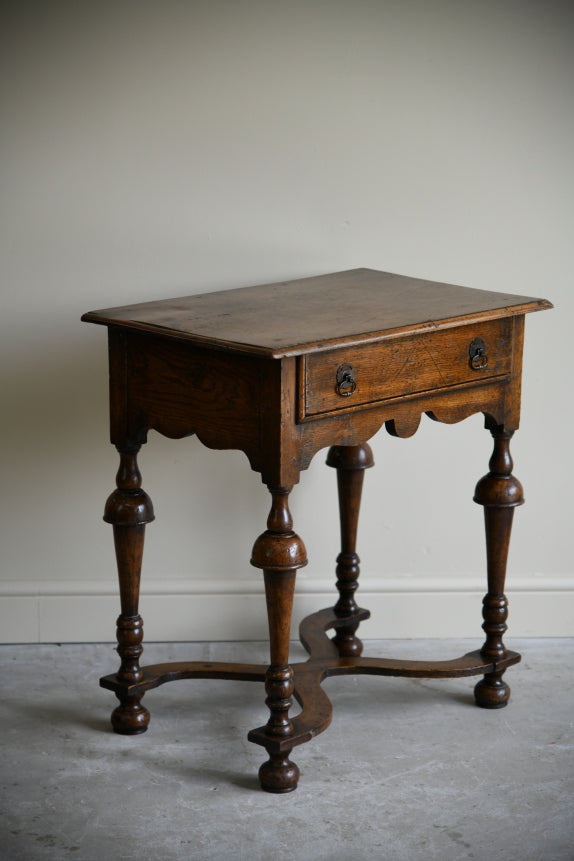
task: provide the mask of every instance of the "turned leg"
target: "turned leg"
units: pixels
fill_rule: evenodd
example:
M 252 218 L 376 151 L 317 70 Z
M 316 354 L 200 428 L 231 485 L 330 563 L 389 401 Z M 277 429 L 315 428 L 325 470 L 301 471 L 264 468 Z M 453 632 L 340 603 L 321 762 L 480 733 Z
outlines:
M 139 659 L 142 652 L 143 622 L 138 612 L 140 577 L 144 542 L 145 524 L 154 520 L 154 515 L 151 500 L 141 488 L 141 477 L 137 464 L 139 446 L 120 450 L 120 465 L 116 478 L 117 488 L 108 498 L 103 519 L 113 525 L 115 549 L 119 578 L 121 613 L 117 620 L 117 650 L 122 661 L 117 676 L 118 681 L 132 683 L 139 681 L 142 677 Z M 130 697 L 117 692 L 120 705 L 112 712 L 111 720 L 114 731 L 121 734 L 138 734 L 146 731 L 150 717 L 146 708 L 141 705 L 141 697 Z
M 292 530 L 292 520 L 288 506 L 289 489 L 271 489 L 272 505 L 267 524 L 267 529 L 256 541 L 253 548 L 251 563 L 256 567 L 263 569 L 269 626 L 270 646 L 270 665 L 267 670 L 265 687 L 267 695 L 266 703 L 271 713 L 265 730 L 271 742 L 286 739 L 293 733 L 293 726 L 289 718 L 294 686 L 292 669 L 289 665 L 289 647 L 291 618 L 296 571 L 307 563 L 306 552 L 303 542 Z M 267 749 L 270 759 L 260 767 L 259 777 L 262 788 L 267 791 L 277 793 L 289 792 L 296 788 L 299 776 L 299 768 L 289 760 L 290 749 L 278 754 L 271 743 Z
M 502 426 L 491 425 L 490 430 L 494 440 L 494 450 L 489 463 L 490 472 L 477 483 L 474 500 L 484 506 L 487 560 L 488 591 L 483 600 L 483 629 L 487 636 L 481 651 L 482 655 L 494 662 L 506 656 L 506 648 L 503 641 L 508 613 L 508 603 L 504 593 L 507 560 L 514 508 L 524 502 L 521 483 L 512 475 L 513 464 L 509 449 L 513 431 L 505 431 Z M 500 708 L 506 706 L 510 695 L 510 688 L 502 679 L 504 670 L 487 673 L 474 689 L 476 703 L 483 708 Z
M 364 470 L 374 465 L 372 451 L 368 444 L 352 446 L 334 446 L 329 449 L 326 464 L 337 469 L 341 538 L 341 551 L 337 558 L 337 585 L 340 595 L 334 609 L 338 617 L 352 619 L 358 609 L 354 596 L 358 586 L 359 566 L 360 559 L 356 552 L 356 543 Z M 344 626 L 338 627 L 333 640 L 341 657 L 361 656 L 363 645 L 361 640 L 355 636 L 360 621 L 350 621 Z

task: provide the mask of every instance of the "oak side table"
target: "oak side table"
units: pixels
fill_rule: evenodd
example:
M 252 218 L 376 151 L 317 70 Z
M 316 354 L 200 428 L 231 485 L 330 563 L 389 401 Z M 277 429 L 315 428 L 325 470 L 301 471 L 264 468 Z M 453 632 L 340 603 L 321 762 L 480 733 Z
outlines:
M 519 423 L 524 314 L 553 306 L 545 300 L 453 286 L 366 269 L 358 269 L 311 278 L 89 312 L 81 319 L 109 327 L 111 439 L 121 456 L 116 489 L 106 502 L 104 520 L 113 525 L 121 604 L 116 633 L 121 664 L 118 673 L 101 678 L 101 686 L 114 691 L 120 703 L 111 716 L 114 732 L 134 735 L 146 731 L 150 714 L 140 702 L 146 691 L 178 678 L 221 678 L 265 682 L 268 723 L 249 732 L 249 740 L 266 748 L 269 758 L 258 771 L 262 788 L 273 793 L 295 790 L 300 772 L 290 758 L 291 750 L 329 727 L 332 708 L 320 682 L 332 675 L 367 674 L 435 678 L 483 675 L 475 688 L 476 704 L 487 709 L 506 706 L 510 691 L 502 676 L 521 657 L 503 644 L 508 609 L 503 584 L 514 508 L 523 502 L 522 484 L 513 476 L 509 442 Z M 483 602 L 485 642 L 481 649 L 451 661 L 425 662 L 363 657 L 357 626 L 370 614 L 355 603 L 359 563 L 356 535 L 364 470 L 374 464 L 368 441 L 383 425 L 393 437 L 409 437 L 416 432 L 423 412 L 438 422 L 454 423 L 481 411 L 495 444 L 488 472 L 477 484 L 474 500 L 484 507 L 487 554 L 487 593 Z M 263 570 L 269 624 L 270 665 L 182 662 L 139 667 L 144 627 L 137 608 L 145 525 L 154 519 L 151 500 L 142 488 L 136 456 L 150 429 L 174 439 L 195 434 L 210 449 L 241 449 L 270 492 L 272 501 L 266 529 L 255 542 L 250 563 Z M 337 470 L 342 545 L 336 568 L 339 596 L 334 608 L 314 613 L 301 623 L 300 638 L 310 656 L 307 662 L 289 665 L 289 636 L 296 570 L 307 563 L 305 545 L 294 531 L 288 504 L 289 493 L 318 450 L 328 447 L 327 464 Z M 293 694 L 303 710 L 292 720 L 289 715 Z

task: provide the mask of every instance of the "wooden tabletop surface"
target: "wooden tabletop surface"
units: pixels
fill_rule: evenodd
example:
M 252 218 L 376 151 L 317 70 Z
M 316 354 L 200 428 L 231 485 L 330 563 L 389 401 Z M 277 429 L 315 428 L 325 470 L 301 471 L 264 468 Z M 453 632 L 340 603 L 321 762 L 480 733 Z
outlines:
M 279 358 L 424 331 L 430 328 L 439 329 L 466 322 L 525 313 L 552 307 L 547 300 L 434 282 L 368 269 L 356 269 L 296 280 L 149 302 L 89 312 L 82 317 L 84 321 L 137 329 L 187 339 L 194 342 Z

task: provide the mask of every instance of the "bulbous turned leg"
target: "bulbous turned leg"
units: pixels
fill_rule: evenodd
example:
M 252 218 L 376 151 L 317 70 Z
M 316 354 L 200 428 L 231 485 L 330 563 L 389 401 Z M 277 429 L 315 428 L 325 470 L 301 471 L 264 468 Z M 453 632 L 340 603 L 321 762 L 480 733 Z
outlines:
M 494 449 L 489 465 L 490 471 L 477 484 L 474 500 L 484 506 L 487 562 L 488 591 L 483 600 L 483 629 L 487 635 L 480 654 L 494 662 L 506 656 L 506 648 L 503 642 L 503 636 L 507 628 L 508 604 L 504 591 L 508 553 L 514 509 L 524 503 L 522 485 L 512 474 L 513 464 L 509 449 L 513 431 L 505 431 L 502 426 L 491 425 L 490 430 L 494 440 Z M 510 696 L 510 688 L 502 679 L 504 670 L 487 673 L 474 689 L 476 703 L 481 707 L 492 709 L 506 706 Z
M 369 444 L 352 446 L 334 446 L 329 449 L 326 464 L 337 469 L 337 475 L 341 538 L 341 551 L 337 558 L 337 586 L 340 596 L 334 608 L 338 618 L 353 618 L 358 609 L 354 596 L 358 585 L 360 559 L 356 552 L 356 543 L 364 470 L 374 465 L 373 455 Z M 337 628 L 333 640 L 341 657 L 357 657 L 361 655 L 363 647 L 362 641 L 356 636 L 359 621 L 350 621 L 345 625 Z
M 272 490 L 272 505 L 265 532 L 254 543 L 251 562 L 254 566 L 263 569 L 270 637 L 270 665 L 267 671 L 265 687 L 267 695 L 266 701 L 270 714 L 265 731 L 271 742 L 286 739 L 293 733 L 293 726 L 289 718 L 289 710 L 292 704 L 293 685 L 293 671 L 289 664 L 289 643 L 296 570 L 307 564 L 306 552 L 303 542 L 292 530 L 292 521 L 288 506 L 289 489 Z M 284 793 L 294 790 L 297 786 L 299 771 L 296 765 L 289 760 L 290 749 L 278 754 L 272 742 L 267 748 L 270 758 L 259 770 L 260 784 L 264 790 L 275 793 Z
M 104 520 L 113 525 L 115 549 L 119 578 L 121 613 L 117 620 L 117 650 L 121 659 L 121 665 L 117 675 L 119 681 L 130 683 L 138 682 L 143 676 L 138 662 L 142 652 L 143 621 L 138 612 L 140 578 L 144 543 L 145 525 L 154 519 L 153 507 L 150 499 L 141 488 L 141 477 L 137 464 L 138 447 L 120 450 L 120 467 L 116 478 L 117 488 L 108 499 L 105 507 Z M 114 731 L 121 734 L 138 734 L 146 731 L 150 718 L 148 710 L 141 704 L 141 696 L 132 697 L 117 692 L 120 704 L 112 714 L 111 720 Z

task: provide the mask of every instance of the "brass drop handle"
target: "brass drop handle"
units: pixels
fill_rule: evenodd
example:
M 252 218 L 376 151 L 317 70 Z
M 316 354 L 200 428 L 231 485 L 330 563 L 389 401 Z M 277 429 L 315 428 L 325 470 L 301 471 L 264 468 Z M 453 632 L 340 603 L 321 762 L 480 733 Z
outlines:
M 349 397 L 356 391 L 357 386 L 355 376 L 355 371 L 351 364 L 345 363 L 340 366 L 337 370 L 336 377 L 336 390 L 340 396 Z
M 486 345 L 483 339 L 478 337 L 471 341 L 469 348 L 470 365 L 473 370 L 480 370 L 486 368 L 488 364 L 488 357 L 486 354 Z

